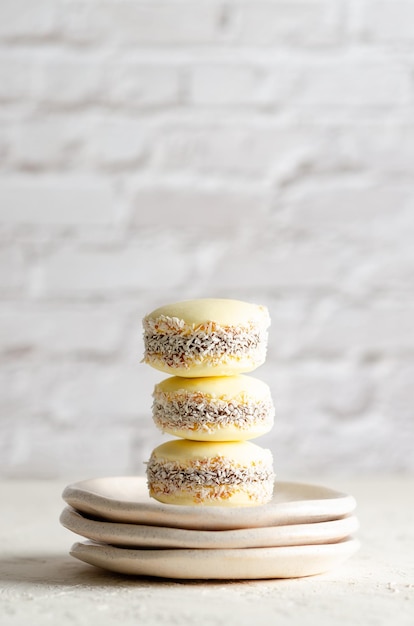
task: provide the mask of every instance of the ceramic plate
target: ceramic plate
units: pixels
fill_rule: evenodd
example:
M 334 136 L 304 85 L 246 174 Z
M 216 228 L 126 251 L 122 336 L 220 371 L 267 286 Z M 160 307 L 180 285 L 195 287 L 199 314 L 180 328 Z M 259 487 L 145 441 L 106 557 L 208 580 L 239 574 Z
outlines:
M 267 505 L 244 507 L 219 507 L 187 506 L 163 504 L 149 497 L 145 477 L 107 477 L 83 481 L 67 486 L 63 493 L 63 499 L 74 508 L 88 515 L 97 516 L 110 521 L 190 529 L 215 530 L 249 528 L 307 523 L 334 520 L 351 513 L 356 505 L 354 497 L 326 487 L 309 484 L 289 482 L 275 482 L 273 500 Z
M 212 550 L 196 549 L 148 550 L 128 549 L 93 543 L 76 543 L 72 546 L 71 555 L 84 562 L 118 573 L 181 579 L 246 579 L 291 578 L 307 576 L 325 572 L 343 562 L 357 551 L 359 544 L 357 540 L 349 538 L 333 544 L 282 547 Z
M 294 525 L 228 530 L 191 530 L 154 526 L 107 522 L 88 518 L 85 514 L 81 514 L 70 507 L 66 507 L 59 518 L 62 525 L 77 534 L 96 541 L 117 546 L 164 548 L 204 548 L 213 549 L 236 548 L 270 547 L 330 543 L 337 542 L 358 530 L 358 519 L 353 515 L 333 521 Z

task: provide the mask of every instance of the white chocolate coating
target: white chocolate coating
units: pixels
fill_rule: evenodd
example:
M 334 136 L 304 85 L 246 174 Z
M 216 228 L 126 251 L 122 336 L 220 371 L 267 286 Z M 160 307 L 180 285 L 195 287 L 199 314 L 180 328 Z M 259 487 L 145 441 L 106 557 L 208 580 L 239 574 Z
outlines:
M 272 457 L 270 451 L 250 442 L 194 442 L 178 439 L 176 440 L 171 440 L 155 448 L 152 453 L 153 457 L 157 459 L 164 459 L 168 461 L 175 461 L 184 467 L 190 466 L 193 460 L 199 460 L 216 457 L 224 457 L 238 466 L 248 466 L 260 463 L 272 461 Z
M 156 384 L 155 389 L 158 391 L 171 394 L 182 391 L 189 393 L 199 392 L 208 397 L 229 401 L 234 400 L 243 401 L 249 399 L 261 400 L 269 397 L 270 393 L 269 386 L 261 380 L 252 376 L 242 375 L 227 377 L 206 377 L 196 378 L 168 377 Z
M 223 299 L 206 298 L 200 299 L 183 301 L 163 306 L 158 308 L 145 317 L 149 319 L 156 319 L 164 316 L 183 320 L 186 325 L 193 328 L 211 322 L 227 327 L 232 326 L 247 326 L 250 324 L 264 324 L 268 326 L 270 322 L 268 312 L 266 307 L 242 301 L 229 299 Z

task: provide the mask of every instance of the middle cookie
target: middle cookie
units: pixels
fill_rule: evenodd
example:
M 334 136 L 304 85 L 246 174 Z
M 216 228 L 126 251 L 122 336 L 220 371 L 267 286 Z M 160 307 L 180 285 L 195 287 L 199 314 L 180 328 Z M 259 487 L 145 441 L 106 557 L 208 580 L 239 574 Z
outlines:
M 274 418 L 274 407 L 270 390 L 267 384 L 260 380 L 250 376 L 241 375 L 237 376 L 192 378 L 169 377 L 156 385 L 153 394 L 153 418 L 155 423 L 163 432 L 186 439 L 202 441 L 227 441 L 248 440 L 261 436 L 272 429 Z

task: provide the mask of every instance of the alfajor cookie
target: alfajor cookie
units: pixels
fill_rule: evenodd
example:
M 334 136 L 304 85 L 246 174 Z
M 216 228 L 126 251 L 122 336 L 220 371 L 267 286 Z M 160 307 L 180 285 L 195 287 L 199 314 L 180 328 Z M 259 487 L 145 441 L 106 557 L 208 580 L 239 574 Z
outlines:
M 200 441 L 232 441 L 253 439 L 266 433 L 273 427 L 274 409 L 270 389 L 266 383 L 252 376 L 241 375 L 237 376 L 193 378 L 169 377 L 156 385 L 153 394 L 153 419 L 157 427 L 164 432 L 181 438 Z
M 155 368 L 166 373 L 183 377 L 228 376 L 253 371 L 265 361 L 268 335 L 267 330 L 270 324 L 270 317 L 266 307 L 236 300 L 224 299 L 200 299 L 180 302 L 161 307 L 146 315 L 143 321 L 145 354 L 144 361 Z
M 250 442 L 197 442 L 180 439 L 167 442 L 154 449 L 147 465 L 147 479 L 150 496 L 163 503 L 181 505 L 230 506 L 246 506 L 266 504 L 272 498 L 274 482 L 273 463 L 271 452 Z

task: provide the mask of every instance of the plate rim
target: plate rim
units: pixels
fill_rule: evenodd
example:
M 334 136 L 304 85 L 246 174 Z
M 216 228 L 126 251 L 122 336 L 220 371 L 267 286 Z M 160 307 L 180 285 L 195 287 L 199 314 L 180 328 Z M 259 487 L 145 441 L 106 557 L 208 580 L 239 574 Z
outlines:
M 218 530 L 208 530 L 175 528 L 151 525 L 124 523 L 91 518 L 68 505 L 61 512 L 59 520 L 62 526 L 75 533 L 88 539 L 113 545 L 134 548 L 147 547 L 175 548 L 220 549 L 258 547 L 277 547 L 299 545 L 317 545 L 323 543 L 334 543 L 350 535 L 359 529 L 359 521 L 354 513 L 334 520 L 310 523 Z M 144 532 L 148 531 L 149 539 L 145 538 Z M 228 545 L 229 541 L 234 545 Z
M 70 556 L 94 566 L 122 574 L 146 576 L 155 576 L 159 578 L 194 579 L 240 579 L 291 578 L 308 576 L 325 572 L 351 557 L 360 547 L 359 539 L 353 537 L 349 537 L 340 542 L 329 544 L 256 548 L 214 550 L 210 549 L 166 549 L 144 550 L 116 547 L 89 541 L 85 542 L 75 542 L 70 549 Z M 216 570 L 220 575 L 210 575 L 211 566 L 225 563 L 229 569 L 227 574 L 223 574 L 223 570 Z M 284 566 L 279 562 L 285 559 Z M 256 568 L 256 574 L 250 570 Z M 132 571 L 128 564 L 133 566 Z M 321 560 L 325 563 L 322 567 Z
M 313 488 L 325 493 L 328 497 L 303 500 L 295 500 L 276 503 L 272 501 L 266 505 L 239 507 L 215 507 L 187 506 L 161 503 L 155 500 L 144 502 L 116 499 L 86 488 L 91 481 L 128 480 L 146 481 L 144 476 L 110 476 L 84 480 L 71 483 L 64 488 L 62 495 L 64 501 L 77 510 L 109 520 L 120 522 L 150 523 L 152 525 L 188 528 L 200 528 L 199 523 L 204 529 L 224 528 L 253 527 L 291 523 L 293 519 L 299 523 L 325 521 L 329 521 L 353 512 L 357 505 L 353 496 L 326 486 L 309 483 L 290 481 L 275 481 L 275 490 L 278 486 L 308 489 Z M 302 510 L 306 503 L 306 515 Z

